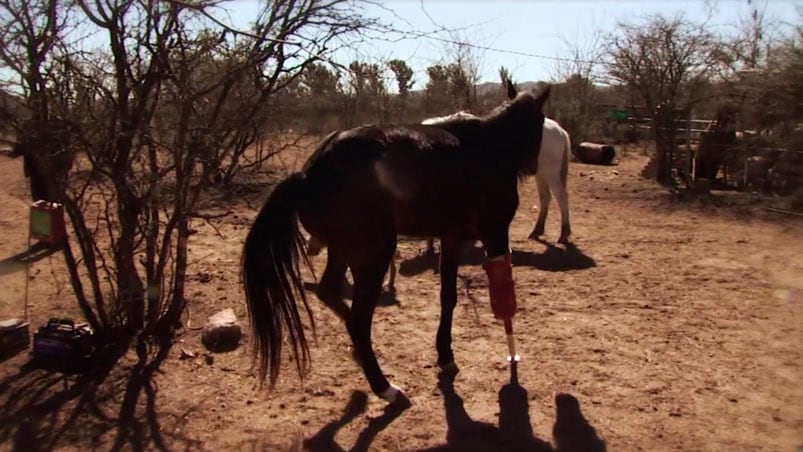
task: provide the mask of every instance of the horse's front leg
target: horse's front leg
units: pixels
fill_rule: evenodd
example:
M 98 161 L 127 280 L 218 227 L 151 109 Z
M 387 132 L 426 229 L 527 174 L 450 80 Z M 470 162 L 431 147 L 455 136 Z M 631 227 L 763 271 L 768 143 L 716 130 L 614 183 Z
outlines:
M 440 293 L 441 310 L 440 319 L 436 340 L 436 347 L 438 355 L 438 364 L 443 371 L 457 374 L 458 368 L 454 361 L 454 355 L 451 346 L 452 340 L 451 331 L 452 327 L 453 313 L 457 300 L 457 281 L 458 259 L 461 242 L 458 238 L 445 236 L 441 240 L 440 269 L 440 280 L 441 284 Z
M 491 308 L 496 318 L 507 321 L 513 318 L 516 310 L 516 303 L 515 286 L 512 274 L 512 255 L 509 246 L 509 223 L 500 222 L 495 224 L 489 223 L 480 225 L 480 233 L 485 249 L 487 260 L 483 266 L 488 277 Z

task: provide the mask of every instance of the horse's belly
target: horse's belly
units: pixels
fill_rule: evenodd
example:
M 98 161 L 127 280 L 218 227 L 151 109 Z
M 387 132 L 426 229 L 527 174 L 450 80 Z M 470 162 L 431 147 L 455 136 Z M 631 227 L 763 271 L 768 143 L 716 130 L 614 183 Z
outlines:
M 429 160 L 423 159 L 404 163 L 379 161 L 375 165 L 375 173 L 380 187 L 390 202 L 395 227 L 398 234 L 416 237 L 429 237 L 469 230 L 481 195 L 480 184 L 474 167 L 451 159 L 441 159 Z
M 473 235 L 476 228 L 475 214 L 465 206 L 423 202 L 419 204 L 399 203 L 394 207 L 394 221 L 397 232 L 400 235 L 415 237 L 439 237 L 446 234 Z

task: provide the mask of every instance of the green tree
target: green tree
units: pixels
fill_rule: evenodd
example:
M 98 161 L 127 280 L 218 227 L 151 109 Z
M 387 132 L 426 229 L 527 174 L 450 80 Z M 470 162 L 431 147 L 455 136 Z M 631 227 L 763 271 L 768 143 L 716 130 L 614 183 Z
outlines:
M 342 94 L 340 90 L 340 78 L 338 73 L 321 64 L 312 64 L 304 71 L 301 79 L 303 102 L 305 106 L 303 117 L 308 118 L 307 130 L 316 133 L 321 133 L 327 117 L 336 113 L 339 106 L 339 100 Z
M 399 118 L 403 120 L 406 110 L 409 98 L 410 91 L 414 83 L 413 76 L 413 70 L 409 67 L 405 61 L 398 59 L 394 59 L 388 62 L 388 67 L 394 75 L 397 86 L 398 93 L 397 98 L 397 114 Z
M 425 103 L 425 114 L 430 115 L 438 115 L 446 112 L 449 107 L 449 96 L 450 80 L 448 67 L 441 65 L 433 65 L 426 69 L 428 80 L 425 87 L 425 92 L 426 96 Z

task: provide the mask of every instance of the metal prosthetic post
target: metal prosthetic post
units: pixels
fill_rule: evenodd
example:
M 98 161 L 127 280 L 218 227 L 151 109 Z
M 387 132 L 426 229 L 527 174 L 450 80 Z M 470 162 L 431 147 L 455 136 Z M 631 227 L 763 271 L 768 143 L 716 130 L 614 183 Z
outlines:
M 515 340 L 513 334 L 512 318 L 504 319 L 504 326 L 507 339 L 509 354 L 507 358 L 508 362 L 510 362 L 514 364 L 520 361 L 520 356 L 515 353 Z
M 514 365 L 520 360 L 520 356 L 515 353 L 515 343 L 513 332 L 512 320 L 516 310 L 516 299 L 514 282 L 512 276 L 511 255 L 508 253 L 501 256 L 490 258 L 484 267 L 489 280 L 489 288 L 492 310 L 495 316 L 503 321 L 508 345 L 509 355 L 506 359 Z

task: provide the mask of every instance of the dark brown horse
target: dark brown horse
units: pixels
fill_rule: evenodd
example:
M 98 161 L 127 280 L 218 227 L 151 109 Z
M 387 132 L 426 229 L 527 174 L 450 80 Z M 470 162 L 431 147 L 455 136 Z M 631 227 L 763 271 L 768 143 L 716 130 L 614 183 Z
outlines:
M 255 354 L 259 357 L 259 377 L 273 385 L 278 377 L 283 341 L 289 340 L 301 376 L 309 369 L 310 357 L 297 299 L 305 305 L 310 324 L 314 328 L 299 269 L 299 261 L 306 259 L 299 224 L 328 246 L 328 261 L 315 294 L 345 322 L 359 362 L 373 392 L 391 402 L 404 394 L 383 375 L 371 345 L 372 318 L 382 287 L 383 278 L 394 255 L 399 235 L 441 238 L 441 317 L 436 339 L 439 366 L 456 372 L 451 344 L 452 315 L 457 299 L 456 279 L 460 246 L 467 239 L 480 239 L 488 257 L 487 267 L 493 312 L 500 318 L 511 318 L 515 309 L 508 231 L 518 204 L 517 181 L 537 163 L 543 120 L 542 106 L 550 94 L 548 89 L 541 93 L 523 92 L 484 118 L 459 119 L 433 127 L 424 125 L 374 125 L 334 132 L 324 139 L 300 171 L 289 176 L 275 187 L 256 218 L 245 240 L 242 258 L 242 277 L 254 335 Z M 350 267 L 354 282 L 353 300 L 350 308 L 343 300 L 344 275 Z

